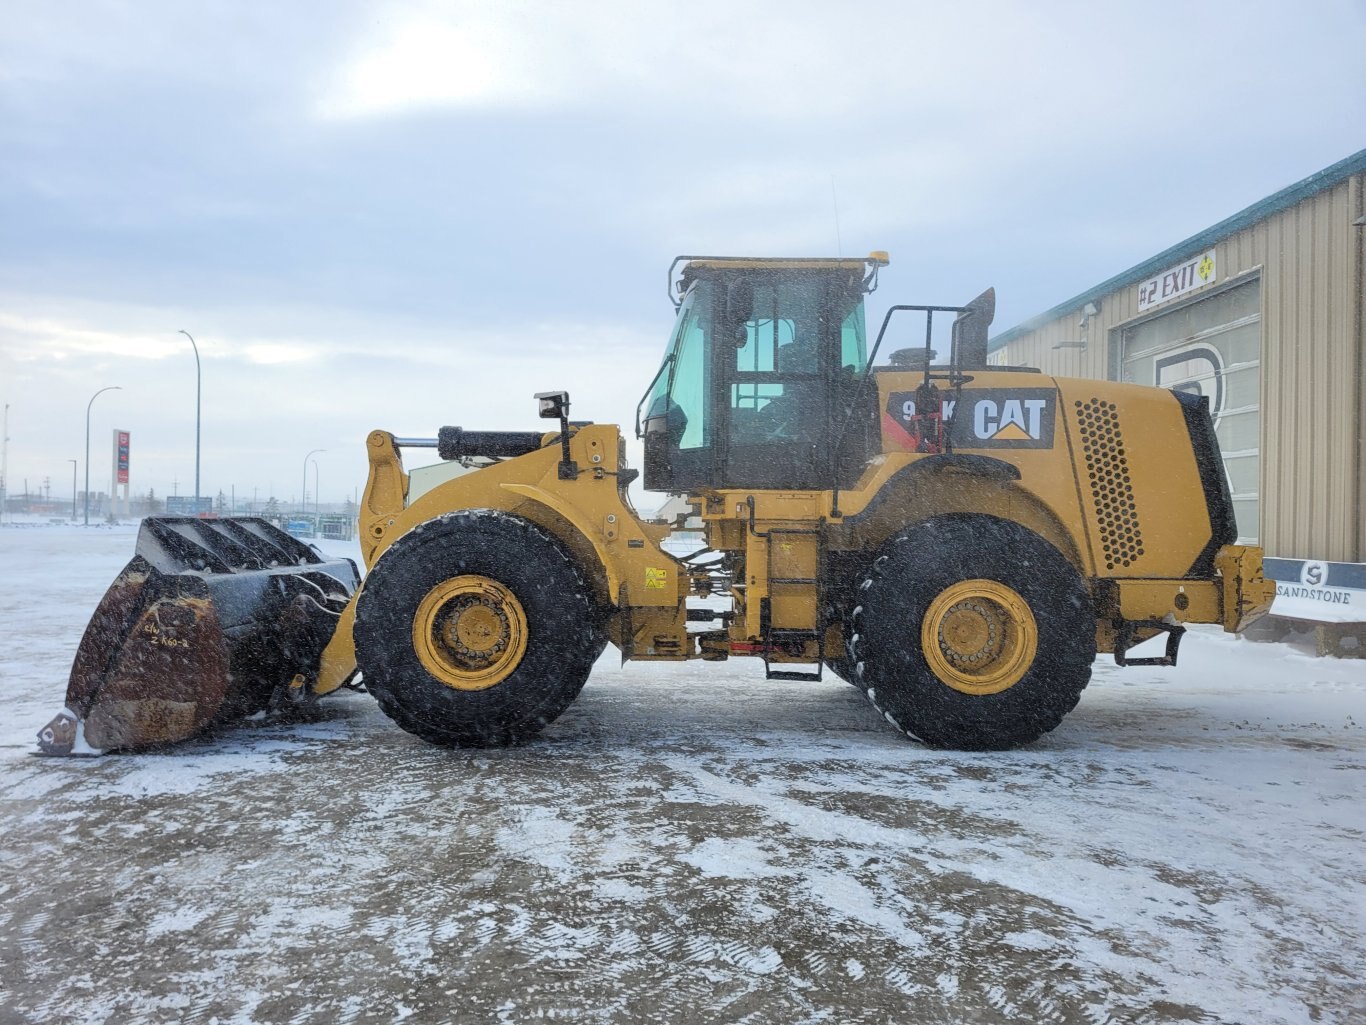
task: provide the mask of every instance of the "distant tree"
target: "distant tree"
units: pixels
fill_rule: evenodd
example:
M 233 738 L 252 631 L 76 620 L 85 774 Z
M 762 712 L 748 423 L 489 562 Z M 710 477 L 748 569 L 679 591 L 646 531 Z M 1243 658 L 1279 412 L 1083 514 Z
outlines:
M 215 507 L 216 511 L 220 516 L 228 514 L 228 499 L 224 492 L 220 490 L 215 500 Z

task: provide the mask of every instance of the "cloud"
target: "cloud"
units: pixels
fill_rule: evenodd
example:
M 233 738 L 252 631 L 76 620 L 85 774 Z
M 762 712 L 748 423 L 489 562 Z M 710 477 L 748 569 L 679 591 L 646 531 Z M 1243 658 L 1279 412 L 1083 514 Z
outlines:
M 99 457 L 111 426 L 133 431 L 136 460 L 134 490 L 170 493 L 178 479 L 182 495 L 193 470 L 197 370 L 188 344 L 175 328 L 192 326 L 201 354 L 204 491 L 277 487 L 282 497 L 297 491 L 295 462 L 308 448 L 326 448 L 324 499 L 338 499 L 366 480 L 364 436 L 376 426 L 409 436 L 432 436 L 445 423 L 492 429 L 535 426 L 533 392 L 568 387 L 577 416 L 629 425 L 636 397 L 656 369 L 666 332 L 605 319 L 596 322 L 534 315 L 497 325 L 455 327 L 309 307 L 247 305 L 187 310 L 0 293 L 0 383 L 11 410 L 11 479 L 60 479 L 66 459 L 82 454 L 85 415 L 94 392 L 108 385 L 121 386 L 92 404 L 92 432 Z
M 308 362 L 318 357 L 314 347 L 302 345 L 276 342 L 277 343 L 253 343 L 242 346 L 241 351 L 243 358 L 254 365 L 269 366 L 280 364 Z
M 531 392 L 569 386 L 578 416 L 627 421 L 657 364 L 672 313 L 662 295 L 668 259 L 680 251 L 804 255 L 888 248 L 894 260 L 873 303 L 963 300 L 995 282 L 1002 327 L 1029 316 L 1361 146 L 1363 16 L 1351 0 L 1330 0 L 1315 17 L 1286 15 L 1278 4 L 1155 0 L 1135 12 L 1076 2 L 834 5 L 807 0 L 686 3 L 360 3 L 244 5 L 236 0 L 84 4 L 10 0 L 0 31 L 0 399 L 12 404 L 11 472 L 56 475 L 78 450 L 88 397 L 107 383 L 125 387 L 95 403 L 95 414 L 136 428 L 142 483 L 166 490 L 193 440 L 195 365 L 179 327 L 193 331 L 204 359 L 205 480 L 298 480 L 297 455 L 319 446 L 330 449 L 323 480 L 365 479 L 362 438 L 375 425 L 420 435 L 447 421 L 491 429 L 532 425 Z
M 338 75 L 338 83 L 319 105 L 319 113 L 326 118 L 364 117 L 429 106 L 497 105 L 534 100 L 541 91 L 535 78 L 530 75 L 524 47 L 519 47 L 517 37 L 488 15 L 471 11 L 455 23 L 424 13 L 405 19 L 391 28 L 384 42 L 358 56 Z
M 621 109 L 649 109 L 657 119 L 687 118 L 688 111 L 723 105 L 734 120 L 811 118 L 851 112 L 878 101 L 898 106 L 949 81 L 961 57 L 955 41 L 971 28 L 976 40 L 1005 37 L 1020 19 L 1010 8 L 992 8 L 991 31 L 984 33 L 979 15 L 875 3 L 855 16 L 829 5 L 797 2 L 745 4 L 702 0 L 684 6 L 622 2 L 556 5 L 514 1 L 492 5 L 470 2 L 389 4 L 363 31 L 344 60 L 321 82 L 316 112 L 326 119 L 366 118 L 433 108 L 566 109 L 593 105 Z M 957 76 L 955 103 L 983 92 L 969 77 Z M 945 45 L 919 47 L 908 60 L 907 39 L 933 37 Z
M 184 348 L 185 344 L 135 331 L 123 332 L 100 329 L 52 316 L 26 316 L 0 311 L 0 353 L 19 363 L 36 363 L 50 360 L 59 362 L 96 354 L 112 357 L 139 359 L 163 359 Z

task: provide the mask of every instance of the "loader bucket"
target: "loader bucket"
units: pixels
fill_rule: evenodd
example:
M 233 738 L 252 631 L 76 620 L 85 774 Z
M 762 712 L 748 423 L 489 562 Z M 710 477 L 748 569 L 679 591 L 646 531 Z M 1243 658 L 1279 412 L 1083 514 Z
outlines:
M 339 617 L 360 582 L 354 562 L 344 558 L 332 559 L 259 518 L 202 519 L 162 517 L 143 520 L 134 556 L 112 584 L 93 614 L 77 651 L 68 684 L 65 709 L 39 733 L 39 751 L 53 755 L 92 754 L 170 744 L 266 709 L 278 688 L 285 688 L 296 675 L 311 676 Z

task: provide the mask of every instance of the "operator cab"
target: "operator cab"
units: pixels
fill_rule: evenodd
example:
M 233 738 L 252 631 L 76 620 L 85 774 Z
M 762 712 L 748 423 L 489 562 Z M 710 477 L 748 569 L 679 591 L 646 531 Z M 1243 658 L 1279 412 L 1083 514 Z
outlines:
M 868 360 L 863 297 L 875 287 L 877 269 L 887 263 L 886 254 L 875 253 L 866 259 L 801 259 L 781 260 L 687 257 L 675 284 L 671 267 L 671 299 L 676 288 L 678 316 L 665 358 L 641 405 L 645 418 L 637 426 L 645 442 L 645 489 L 680 493 L 706 488 L 825 489 L 856 476 L 875 448 L 875 394 L 865 395 L 858 411 L 852 407 Z

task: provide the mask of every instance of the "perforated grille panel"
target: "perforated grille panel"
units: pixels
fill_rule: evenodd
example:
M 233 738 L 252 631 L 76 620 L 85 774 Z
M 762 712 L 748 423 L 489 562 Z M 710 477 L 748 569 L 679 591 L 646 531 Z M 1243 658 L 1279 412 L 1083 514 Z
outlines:
M 1077 400 L 1075 405 L 1096 519 L 1098 524 L 1106 568 L 1128 567 L 1144 553 L 1143 544 L 1125 449 L 1115 404 L 1094 398 L 1085 402 Z

